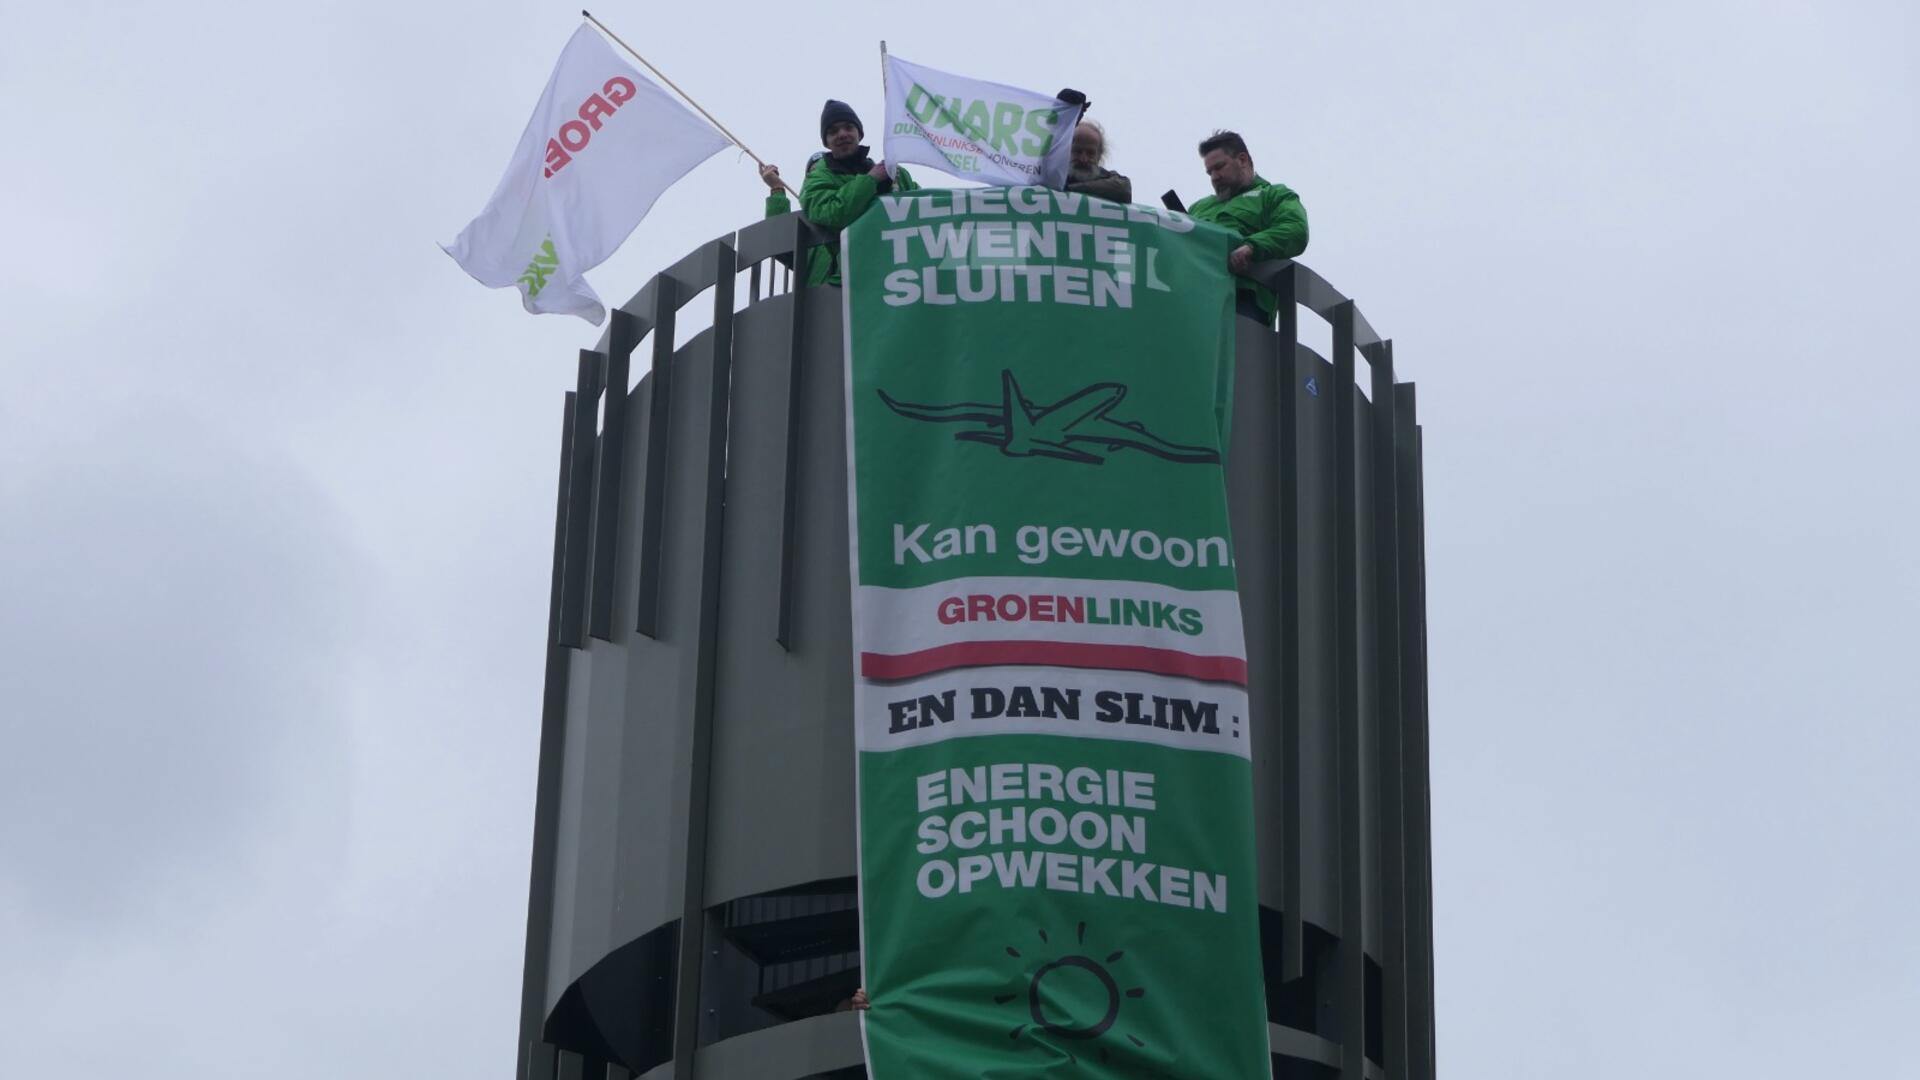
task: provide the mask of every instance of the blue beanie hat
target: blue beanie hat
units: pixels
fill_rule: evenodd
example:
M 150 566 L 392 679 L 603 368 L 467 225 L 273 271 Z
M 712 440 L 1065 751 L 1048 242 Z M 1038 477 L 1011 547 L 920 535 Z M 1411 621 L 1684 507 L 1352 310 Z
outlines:
M 820 134 L 823 145 L 826 141 L 827 133 L 834 124 L 841 122 L 850 122 L 859 130 L 864 139 L 864 126 L 850 105 L 835 99 L 828 99 L 823 109 L 820 125 Z

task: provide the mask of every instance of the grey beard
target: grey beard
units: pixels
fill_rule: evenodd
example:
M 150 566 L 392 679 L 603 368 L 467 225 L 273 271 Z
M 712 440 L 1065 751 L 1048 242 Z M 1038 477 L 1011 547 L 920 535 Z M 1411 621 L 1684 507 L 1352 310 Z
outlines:
M 1086 181 L 1098 178 L 1101 171 L 1100 166 L 1096 165 L 1085 168 L 1075 165 L 1070 165 L 1069 178 L 1076 181 Z

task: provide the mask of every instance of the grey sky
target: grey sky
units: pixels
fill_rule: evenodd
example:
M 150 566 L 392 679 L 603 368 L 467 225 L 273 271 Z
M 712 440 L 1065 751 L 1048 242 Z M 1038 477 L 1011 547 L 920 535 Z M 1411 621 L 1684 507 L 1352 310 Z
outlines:
M 792 177 L 813 148 L 820 100 L 842 96 L 878 128 L 878 37 L 910 60 L 1038 89 L 1085 88 L 1138 195 L 1206 190 L 1192 144 L 1215 125 L 1246 133 L 1263 175 L 1299 189 L 1314 221 L 1309 263 L 1358 299 L 1419 387 L 1426 426 L 1440 1053 L 1450 1077 L 1794 1076 L 1880 1073 L 1920 995 L 1915 694 L 1917 358 L 1904 312 L 1920 277 L 1919 15 L 1909 3 L 1150 5 L 805 5 L 619 5 L 595 11 Z M 0 211 L 11 252 L 0 264 L 0 1029 L 0 1076 L 505 1075 L 513 1056 L 560 398 L 594 329 L 478 287 L 438 250 L 485 203 L 576 15 L 564 4 L 345 3 L 287 8 L 210 4 L 8 8 L 0 41 Z M 759 217 L 763 187 L 731 151 L 700 167 L 590 280 L 615 303 L 691 246 Z

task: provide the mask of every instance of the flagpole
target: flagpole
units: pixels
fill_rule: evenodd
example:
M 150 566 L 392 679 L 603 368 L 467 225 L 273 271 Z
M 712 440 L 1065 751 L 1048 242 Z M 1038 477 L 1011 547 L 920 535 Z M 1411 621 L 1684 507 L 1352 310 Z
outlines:
M 887 46 L 885 40 L 881 38 L 879 45 L 883 87 L 883 119 L 885 118 L 889 100 L 888 93 L 889 85 L 887 55 Z M 886 165 L 886 171 L 890 181 L 897 180 L 897 165 L 889 161 Z M 882 145 L 883 161 L 886 155 L 885 142 L 886 134 L 883 130 Z
M 613 40 L 686 101 L 736 146 L 763 167 L 768 165 L 723 124 L 669 78 L 588 11 L 582 8 L 581 15 Z M 782 177 L 781 186 L 798 198 L 800 193 L 794 189 Z

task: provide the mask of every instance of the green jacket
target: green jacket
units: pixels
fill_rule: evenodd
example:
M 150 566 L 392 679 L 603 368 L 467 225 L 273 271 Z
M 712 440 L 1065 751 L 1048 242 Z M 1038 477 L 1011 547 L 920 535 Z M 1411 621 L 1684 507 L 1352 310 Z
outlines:
M 864 153 L 859 159 L 842 166 L 825 154 L 810 163 L 801 190 L 802 207 L 808 220 L 818 226 L 836 231 L 843 229 L 872 207 L 879 194 L 879 182 L 867 174 L 873 163 Z M 810 255 L 806 282 L 808 286 L 841 285 L 837 243 L 814 248 Z M 790 202 L 784 190 L 773 190 L 766 199 L 766 216 L 770 218 L 791 212 Z M 919 186 L 903 166 L 897 169 L 892 192 L 918 191 Z
M 1299 196 L 1285 185 L 1273 184 L 1256 175 L 1251 187 L 1237 195 L 1223 200 L 1215 196 L 1207 196 L 1194 204 L 1189 211 L 1191 217 L 1228 228 L 1253 247 L 1256 261 L 1296 257 L 1306 250 L 1309 237 L 1307 216 Z M 1258 305 L 1271 319 L 1279 304 L 1271 290 L 1243 278 L 1237 284 L 1238 289 L 1252 292 Z

